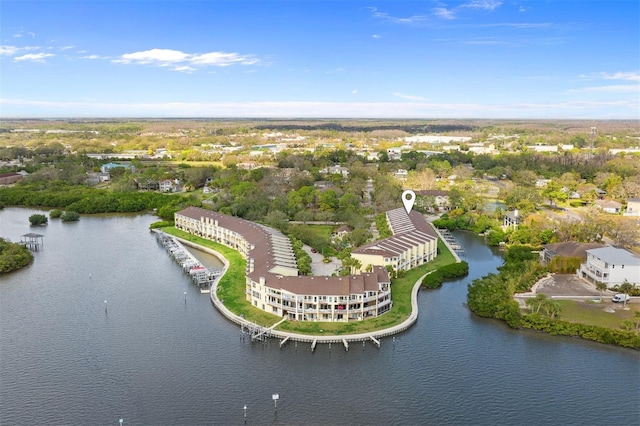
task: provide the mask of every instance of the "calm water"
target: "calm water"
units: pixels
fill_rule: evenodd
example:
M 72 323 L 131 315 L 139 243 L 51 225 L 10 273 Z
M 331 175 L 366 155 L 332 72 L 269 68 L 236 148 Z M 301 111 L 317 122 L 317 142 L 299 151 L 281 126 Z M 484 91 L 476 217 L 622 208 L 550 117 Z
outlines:
M 116 425 L 121 417 L 126 425 L 241 425 L 246 403 L 248 424 L 297 425 L 387 425 L 640 424 L 640 356 L 637 352 L 573 339 L 508 329 L 499 322 L 475 318 L 464 306 L 467 282 L 494 270 L 502 260 L 472 235 L 460 234 L 472 270 L 468 278 L 419 294 L 420 319 L 407 333 L 382 340 L 382 348 L 352 344 L 348 353 L 341 345 L 319 345 L 314 354 L 306 344 L 287 344 L 281 351 L 277 341 L 254 344 L 241 340 L 239 328 L 221 317 L 205 295 L 201 295 L 148 231 L 152 216 L 82 217 L 78 223 L 65 224 L 52 220 L 46 228 L 30 229 L 27 218 L 34 210 L 8 208 L 0 211 L 0 236 L 16 240 L 26 232 L 44 233 L 45 250 L 36 253 L 35 263 L 23 270 L 0 278 L 0 425 Z M 271 398 L 273 392 L 281 395 L 276 416 Z

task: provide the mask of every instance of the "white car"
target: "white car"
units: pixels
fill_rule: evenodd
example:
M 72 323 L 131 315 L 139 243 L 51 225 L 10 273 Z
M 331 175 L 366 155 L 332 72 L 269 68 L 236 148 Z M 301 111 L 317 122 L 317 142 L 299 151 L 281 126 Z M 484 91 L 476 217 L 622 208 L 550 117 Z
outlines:
M 615 294 L 612 298 L 612 301 L 617 303 L 620 302 L 624 302 L 629 301 L 630 297 L 628 294 L 622 293 L 617 293 L 619 294 Z

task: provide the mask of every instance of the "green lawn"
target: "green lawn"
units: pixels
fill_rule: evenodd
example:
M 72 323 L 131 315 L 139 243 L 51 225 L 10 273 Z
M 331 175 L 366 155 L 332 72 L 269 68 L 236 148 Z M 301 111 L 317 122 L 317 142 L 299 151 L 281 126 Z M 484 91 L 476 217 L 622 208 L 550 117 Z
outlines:
M 406 272 L 404 276 L 392 280 L 391 289 L 391 297 L 394 305 L 390 311 L 379 317 L 357 322 L 344 323 L 326 322 L 307 322 L 285 321 L 276 329 L 305 334 L 332 335 L 340 335 L 369 332 L 390 327 L 399 324 L 411 314 L 411 291 L 417 279 L 426 273 L 456 261 L 442 241 L 438 240 L 439 255 L 431 262 Z M 178 230 L 174 227 L 162 228 L 167 233 L 215 250 L 222 254 L 229 263 L 229 269 L 218 285 L 218 297 L 223 300 L 225 306 L 237 315 L 243 314 L 246 319 L 263 326 L 269 326 L 279 321 L 280 317 L 267 313 L 253 306 L 246 301 L 245 294 L 245 261 L 238 252 L 215 242 Z
M 572 322 L 594 325 L 618 329 L 623 321 L 629 319 L 633 319 L 635 312 L 640 310 L 640 306 L 633 304 L 628 304 L 629 310 L 623 310 L 621 305 L 616 306 L 615 314 L 604 311 L 604 307 L 612 305 L 609 303 L 599 303 L 565 300 L 556 300 L 561 304 L 560 319 Z

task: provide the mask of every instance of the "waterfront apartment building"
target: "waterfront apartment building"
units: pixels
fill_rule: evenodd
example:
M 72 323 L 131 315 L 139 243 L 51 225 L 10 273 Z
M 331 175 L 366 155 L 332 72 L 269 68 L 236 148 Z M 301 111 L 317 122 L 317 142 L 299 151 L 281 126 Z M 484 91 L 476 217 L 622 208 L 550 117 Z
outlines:
M 390 278 L 385 268 L 379 267 L 368 273 L 340 277 L 330 276 L 299 276 L 296 262 L 289 238 L 275 229 L 238 218 L 195 207 L 190 207 L 175 214 L 176 228 L 222 244 L 238 251 L 246 261 L 245 299 L 259 309 L 291 320 L 341 322 L 356 321 L 378 316 L 388 311 L 392 305 L 390 294 Z
M 408 270 L 433 260 L 437 254 L 437 234 L 431 226 L 420 213 L 413 211 L 408 215 L 403 207 L 386 212 L 386 217 L 392 236 L 360 247 L 352 251 L 352 257 L 358 260 L 361 265 L 359 270 L 367 270 L 371 266 L 391 267 L 394 271 Z
M 587 255 L 586 263 L 581 264 L 580 268 L 577 272 L 580 277 L 596 282 L 603 282 L 609 287 L 622 284 L 625 280 L 631 284 L 635 285 L 640 284 L 640 256 L 624 249 L 608 246 L 606 247 L 591 249 L 586 251 Z

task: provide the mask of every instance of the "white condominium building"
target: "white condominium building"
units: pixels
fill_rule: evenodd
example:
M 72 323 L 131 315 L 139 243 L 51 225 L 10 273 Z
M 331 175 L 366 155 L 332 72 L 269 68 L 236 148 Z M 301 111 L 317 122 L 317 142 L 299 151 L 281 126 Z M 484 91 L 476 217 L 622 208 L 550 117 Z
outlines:
M 369 317 L 375 317 L 388 311 L 392 305 L 390 294 L 390 280 L 386 269 L 381 267 L 376 268 L 370 273 L 342 277 L 306 276 L 299 276 L 295 257 L 289 239 L 277 230 L 242 219 L 195 207 L 190 207 L 175 214 L 176 228 L 215 241 L 238 251 L 246 261 L 246 300 L 259 309 L 291 320 L 306 321 L 334 321 L 345 322 L 362 320 Z
M 360 247 L 352 251 L 352 257 L 358 260 L 361 265 L 360 270 L 367 270 L 369 266 L 391 266 L 395 271 L 408 270 L 432 260 L 437 256 L 437 235 L 432 227 L 419 212 L 413 211 L 408 215 L 403 207 L 386 212 L 387 223 L 393 235 L 389 237 Z

